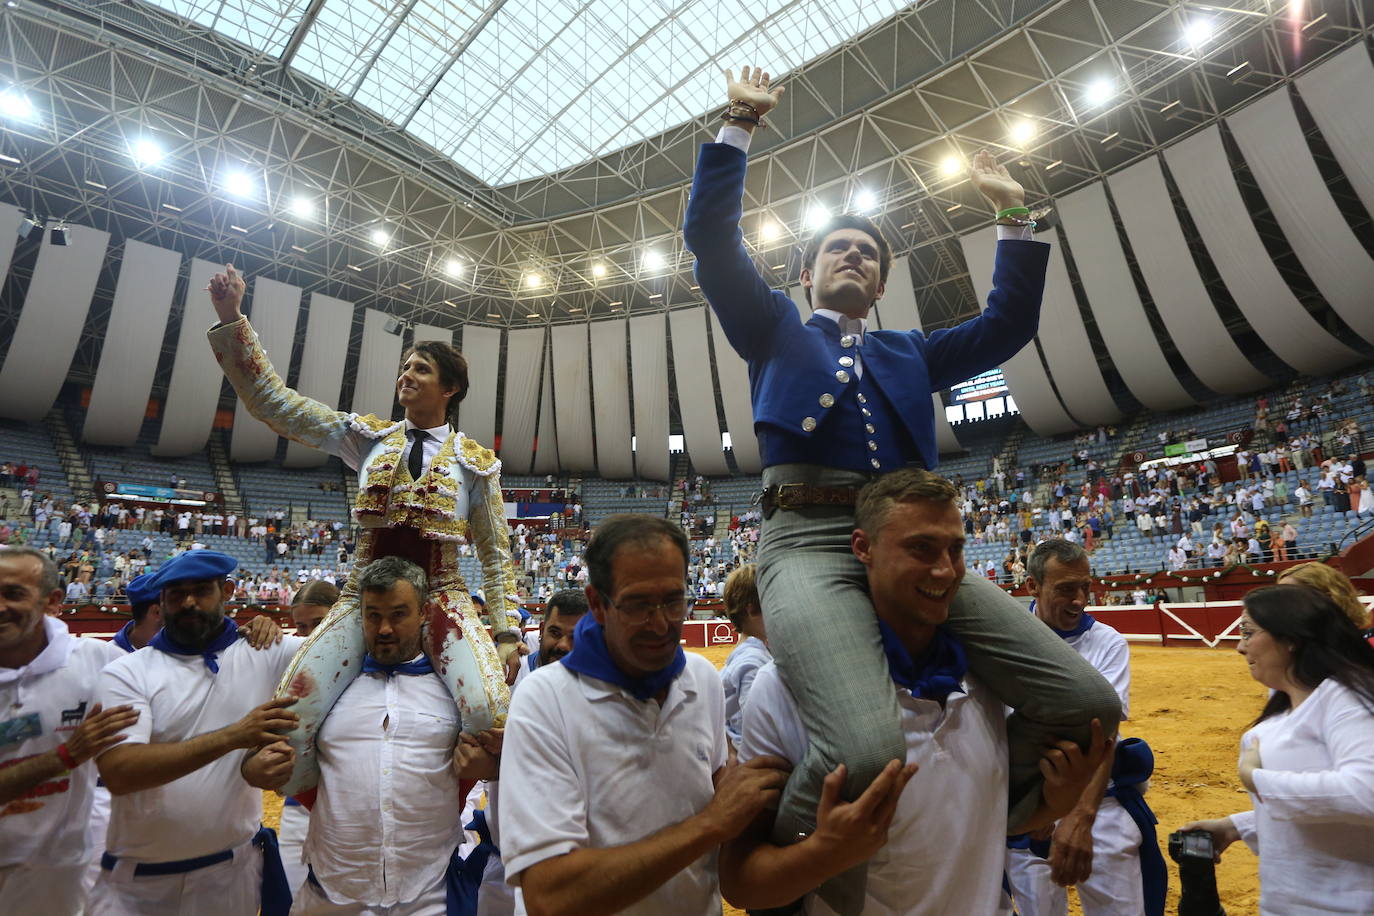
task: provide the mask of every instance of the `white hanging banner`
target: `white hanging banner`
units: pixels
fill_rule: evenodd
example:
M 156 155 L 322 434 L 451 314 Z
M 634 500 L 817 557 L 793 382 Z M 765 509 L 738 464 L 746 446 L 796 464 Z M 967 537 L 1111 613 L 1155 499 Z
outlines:
M 365 309 L 363 335 L 352 399 L 352 412 L 362 415 L 374 415 L 384 420 L 393 419 L 396 381 L 399 375 L 402 341 L 401 337 L 386 330 L 387 322 L 394 320 L 389 314 L 373 309 Z
M 297 388 L 300 393 L 333 408 L 338 408 L 354 313 L 353 304 L 314 292 L 310 299 L 305 341 Z M 324 464 L 329 457 L 325 452 L 294 442 L 288 442 L 284 465 L 293 468 L 317 467 Z
M 539 406 L 540 374 L 547 333 L 545 326 L 536 328 L 512 330 L 508 333 L 501 443 L 499 454 L 505 475 L 529 474 L 532 463 Z
M 595 471 L 595 456 L 589 373 L 588 329 L 585 323 L 554 326 L 551 330 L 554 396 L 556 408 L 555 418 L 560 466 L 563 471 Z
M 669 399 L 668 394 L 666 316 L 662 313 L 630 317 L 631 364 L 634 404 L 635 463 L 637 476 L 642 479 L 665 481 L 670 480 L 670 462 L 668 448 L 669 426 Z
M 710 311 L 710 322 L 715 356 L 717 376 L 736 465 L 740 472 L 755 474 L 761 471 L 761 455 L 754 429 L 750 387 L 747 364 L 730 345 L 715 313 Z
M 539 419 L 537 435 L 535 441 L 534 473 L 546 475 L 558 473 L 560 467 L 554 403 L 552 359 L 547 345 L 541 349 L 538 364 L 542 366 L 539 400 Z
M 52 246 L 49 234 L 45 234 L 29 288 L 0 373 L 0 416 L 32 422 L 40 420 L 51 410 L 67 376 L 79 342 L 108 245 L 109 233 L 84 226 L 69 226 L 66 246 Z
M 96 445 L 126 447 L 134 445 L 145 417 L 182 258 L 177 252 L 129 239 L 124 245 L 110 318 L 102 344 L 101 353 L 82 432 L 83 441 Z
M 626 318 L 591 322 L 590 329 L 592 382 L 596 428 L 596 446 L 598 473 L 603 479 L 620 480 L 633 478 L 633 453 L 631 449 L 631 423 Z
M 495 409 L 498 385 L 498 372 L 502 330 L 498 328 L 468 325 L 463 328 L 463 353 L 468 363 L 470 387 L 466 397 L 460 406 L 458 417 L 459 427 L 466 436 L 489 448 L 495 446 L 496 414 Z
M 709 355 L 706 334 L 705 305 L 669 312 L 672 337 L 674 377 L 687 452 L 696 473 L 708 476 L 722 476 L 729 473 L 723 450 L 721 431 L 715 403 L 715 386 L 711 377 Z
M 1374 70 L 1365 41 L 1357 39 L 1347 48 L 1295 80 L 1299 93 L 1346 177 L 1368 211 L 1374 214 L 1374 91 Z
M 454 337 L 454 330 L 421 323 L 415 325 L 413 335 L 413 344 L 434 341 L 452 345 Z
M 205 450 L 213 424 L 223 382 L 223 375 L 215 364 L 206 335 L 209 328 L 218 322 L 206 288 L 212 276 L 224 269 L 223 265 L 196 258 L 191 261 L 172 372 L 163 408 L 158 440 L 149 451 L 156 456 L 179 457 Z
M 300 306 L 301 290 L 297 287 L 259 276 L 253 280 L 253 292 L 248 315 L 264 349 L 279 375 L 287 382 Z M 253 417 L 239 399 L 236 404 L 230 451 L 231 460 L 239 462 L 265 461 L 275 457 L 279 437 L 270 427 Z
M 11 265 L 13 253 L 18 241 L 18 229 L 24 217 L 18 207 L 10 204 L 0 204 L 0 282 L 7 277 Z

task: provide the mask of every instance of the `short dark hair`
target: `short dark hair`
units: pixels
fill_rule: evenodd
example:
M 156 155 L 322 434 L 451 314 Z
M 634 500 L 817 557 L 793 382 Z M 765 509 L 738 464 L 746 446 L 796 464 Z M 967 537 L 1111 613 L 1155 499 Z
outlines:
M 547 600 L 544 612 L 545 621 L 554 614 L 564 617 L 573 618 L 579 618 L 589 610 L 589 604 L 584 589 L 564 589 L 556 592 Z
M 60 589 L 60 575 L 56 564 L 53 559 L 41 550 L 25 545 L 0 546 L 0 560 L 17 557 L 29 557 L 37 560 L 40 565 L 38 584 L 41 598 L 46 600 L 52 591 Z
M 1374 649 L 1341 607 L 1326 594 L 1306 586 L 1284 584 L 1255 589 L 1244 595 L 1243 604 L 1251 619 L 1275 639 L 1292 647 L 1293 678 L 1305 687 L 1315 690 L 1325 679 L 1332 678 L 1355 693 L 1369 712 L 1374 712 Z M 1254 724 L 1291 708 L 1291 697 L 1277 690 L 1270 698 Z
M 414 588 L 420 607 L 424 606 L 428 598 L 428 583 L 425 571 L 412 562 L 396 556 L 385 556 L 372 561 L 363 568 L 358 579 L 358 592 L 384 592 L 389 590 L 399 581 L 406 581 Z
M 291 606 L 307 605 L 320 606 L 331 608 L 339 600 L 340 591 L 334 583 L 321 579 L 309 582 L 296 591 L 291 601 Z
M 1035 547 L 1026 565 L 1027 577 L 1035 579 L 1038 584 L 1043 581 L 1046 566 L 1051 559 L 1057 560 L 1062 566 L 1076 563 L 1087 558 L 1086 550 L 1079 545 L 1061 538 L 1052 538 L 1044 541 Z
M 686 535 L 679 526 L 663 518 L 642 514 L 613 514 L 603 520 L 596 528 L 583 555 L 590 583 L 601 595 L 610 596 L 615 590 L 612 569 L 613 558 L 618 550 L 626 544 L 641 546 L 651 545 L 661 539 L 669 541 L 682 555 L 685 573 L 690 564 L 690 549 Z
M 843 213 L 833 217 L 813 233 L 803 249 L 802 268 L 814 270 L 815 259 L 824 240 L 828 235 L 841 229 L 856 229 L 870 235 L 878 246 L 880 267 L 880 281 L 885 284 L 890 271 L 893 259 L 892 250 L 890 245 L 875 222 L 864 216 L 852 213 Z M 812 303 L 812 290 L 808 286 L 804 291 L 808 305 Z
M 867 532 L 873 538 L 885 522 L 888 514 L 895 504 L 925 501 L 954 504 L 960 492 L 950 481 L 925 469 L 917 468 L 906 468 L 881 476 L 864 486 L 857 497 L 855 509 L 855 527 Z
M 435 364 L 441 385 L 457 387 L 457 393 L 449 400 L 447 411 L 450 418 L 454 416 L 459 404 L 465 397 L 469 389 L 469 376 L 468 363 L 460 351 L 450 344 L 440 341 L 424 341 L 414 344 L 403 356 L 402 363 L 413 355 L 420 355 Z

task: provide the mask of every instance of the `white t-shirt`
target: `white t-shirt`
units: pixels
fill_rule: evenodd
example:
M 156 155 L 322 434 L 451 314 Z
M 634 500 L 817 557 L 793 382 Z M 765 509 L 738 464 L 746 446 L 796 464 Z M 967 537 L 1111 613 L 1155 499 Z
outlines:
M 110 663 L 101 677 L 99 699 L 107 707 L 128 704 L 141 712 L 140 720 L 127 731 L 126 744 L 177 743 L 230 725 L 270 698 L 281 675 L 304 639 L 288 636 L 259 652 L 241 638 L 218 655 L 219 673 L 212 674 L 201 656 L 179 656 L 146 647 Z M 242 752 L 233 751 L 183 777 L 159 787 L 114 797 L 106 843 L 109 853 L 139 862 L 177 861 L 222 851 L 248 842 L 260 827 L 262 792 L 249 786 L 239 774 Z
M 0 769 L 51 751 L 70 737 L 94 703 L 101 669 L 124 653 L 109 642 L 70 635 L 67 624 L 53 617 L 43 617 L 48 644 L 30 664 L 20 669 L 0 668 L 0 741 Z M 28 862 L 51 866 L 77 865 L 88 860 L 85 836 L 97 774 L 94 763 L 89 761 L 71 773 L 48 780 L 6 805 L 0 821 L 0 868 Z
M 1297 709 L 1269 718 L 1244 734 L 1241 746 L 1258 737 L 1262 766 L 1254 772 L 1254 810 L 1231 816 L 1242 837 L 1260 857 L 1261 916 L 1285 916 L 1317 912 L 1315 893 L 1319 895 L 1322 914 L 1374 914 L 1374 753 L 1371 749 L 1374 716 L 1357 695 L 1333 679 L 1327 679 Z
M 869 862 L 865 916 L 944 916 L 951 913 L 986 916 L 1000 912 L 1005 854 L 1008 764 L 1004 709 L 994 696 L 971 678 L 965 678 L 966 693 L 951 693 L 944 706 L 932 700 L 913 698 L 908 689 L 896 687 L 907 748 L 906 762 L 921 767 L 903 792 L 884 847 Z M 810 742 L 794 701 L 773 664 L 768 664 L 756 675 L 744 716 L 744 737 L 738 753 L 741 762 L 763 755 L 775 755 L 799 764 Z M 829 915 L 834 911 L 813 893 L 805 899 L 806 913 Z
M 442 680 L 436 674 L 387 676 L 373 673 L 358 676 L 343 693 L 319 730 L 317 744 L 321 778 L 304 854 L 330 900 L 386 907 L 414 900 L 437 881 L 462 838 L 460 818 L 463 802 L 451 764 L 460 724 L 458 709 Z
M 1130 668 L 1129 643 L 1117 630 L 1098 620 L 1083 633 L 1065 640 L 1066 644 L 1070 646 L 1109 682 L 1118 694 L 1121 702 L 1123 720 L 1129 719 Z M 1135 603 L 1146 603 L 1142 600 Z
M 605 848 L 635 842 L 700 812 L 714 796 L 712 774 L 726 763 L 723 695 L 718 672 L 704 657 L 688 653 L 684 670 L 671 684 L 663 704 L 637 700 L 614 684 L 574 673 L 563 664 L 544 665 L 525 678 L 513 698 L 504 738 L 499 818 L 502 853 L 508 882 L 519 887 L 522 872 L 532 865 L 579 848 Z M 622 914 L 635 916 L 719 916 L 721 907 L 715 851 L 691 864 Z M 517 901 L 517 914 L 524 914 L 523 901 Z

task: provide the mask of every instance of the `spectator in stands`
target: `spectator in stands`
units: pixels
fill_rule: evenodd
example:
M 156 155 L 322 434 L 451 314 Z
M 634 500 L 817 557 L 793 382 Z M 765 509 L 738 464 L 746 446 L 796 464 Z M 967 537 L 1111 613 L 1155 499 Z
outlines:
M 690 549 L 682 531 L 659 517 L 629 515 L 609 517 L 599 525 L 584 556 L 591 571 L 587 594 L 592 610 L 578 625 L 573 653 L 525 678 L 516 693 L 506 731 L 501 767 L 501 844 L 507 875 L 522 891 L 530 912 L 704 913 L 720 906 L 712 851 L 744 829 L 765 805 L 775 802 L 786 777 L 778 761 L 763 759 L 749 766 L 726 767 L 723 696 L 717 671 L 700 656 L 684 654 L 677 640 L 690 602 L 685 583 Z M 606 733 L 623 737 L 605 742 Z
M 63 598 L 56 567 L 46 555 L 32 548 L 0 547 L 0 705 L 8 719 L 0 749 L 0 842 L 0 906 L 6 913 L 78 916 L 86 900 L 81 877 L 87 866 L 86 833 L 96 784 L 95 766 L 86 764 L 97 755 L 124 740 L 123 731 L 137 720 L 140 714 L 128 705 L 104 708 L 95 700 L 101 668 L 121 654 L 114 646 L 99 639 L 77 639 L 57 616 Z
M 130 604 L 131 620 L 122 627 L 113 638 L 113 643 L 126 652 L 132 652 L 149 644 L 163 624 L 160 590 L 150 584 L 152 575 L 141 575 L 130 581 L 124 589 Z
M 281 872 L 271 831 L 260 830 L 261 796 L 238 778 L 239 750 L 255 750 L 278 739 L 275 732 L 295 725 L 290 699 L 267 700 L 274 685 L 303 641 L 291 636 L 260 652 L 238 639 L 237 625 L 225 616 L 224 602 L 234 589 L 227 577 L 237 564 L 231 556 L 207 550 L 183 553 L 161 565 L 147 585 L 160 590 L 165 624 L 148 651 L 126 655 L 110 664 L 101 675 L 100 699 L 106 704 L 128 704 L 141 713 L 137 725 L 127 730 L 127 741 L 98 757 L 100 775 L 114 797 L 102 873 L 91 894 L 91 916 L 135 913 L 193 911 L 233 916 L 276 912 L 290 890 L 270 880 Z
M 367 534 L 359 544 L 354 577 L 383 550 L 424 559 L 430 587 L 428 611 L 441 638 L 436 644 L 433 661 L 465 712 L 464 729 L 483 730 L 500 719 L 508 703 L 507 677 L 518 671 L 518 603 L 499 477 L 500 464 L 493 451 L 459 434 L 448 421 L 468 390 L 467 362 L 453 346 L 434 341 L 420 342 L 407 351 L 396 382 L 397 398 L 407 417 L 402 421 L 339 412 L 290 390 L 274 370 L 239 308 L 245 291 L 244 279 L 229 265 L 208 286 L 220 324 L 210 331 L 211 348 L 246 409 L 284 436 L 335 453 L 361 476 L 354 513 Z M 473 540 L 482 559 L 484 592 L 491 605 L 499 652 L 471 606 L 471 590 L 459 570 L 457 543 Z M 331 667 L 314 680 L 320 695 L 307 695 L 304 705 L 313 716 L 323 716 L 348 680 Z M 358 605 L 356 588 L 349 584 L 325 626 L 358 627 Z M 291 736 L 306 785 L 311 776 L 308 727 Z
M 741 725 L 743 713 L 753 681 L 759 670 L 773 659 L 768 648 L 765 623 L 760 605 L 756 584 L 756 569 L 754 564 L 747 564 L 733 571 L 725 582 L 723 597 L 726 615 L 741 638 L 738 645 L 730 654 L 720 674 L 724 691 L 726 714 L 726 731 L 732 746 L 738 748 L 741 738 Z
M 1211 833 L 1216 856 L 1238 839 L 1260 854 L 1260 913 L 1287 914 L 1313 911 L 1315 894 L 1319 894 L 1321 912 L 1332 914 L 1368 914 L 1374 878 L 1374 846 L 1366 842 L 1374 799 L 1370 777 L 1368 737 L 1374 730 L 1374 651 L 1338 605 L 1320 591 L 1290 584 L 1254 590 L 1245 596 L 1239 649 L 1253 678 L 1271 690 L 1267 703 L 1241 742 L 1239 776 L 1254 805 L 1254 810 L 1184 825 L 1183 830 L 1201 829 Z

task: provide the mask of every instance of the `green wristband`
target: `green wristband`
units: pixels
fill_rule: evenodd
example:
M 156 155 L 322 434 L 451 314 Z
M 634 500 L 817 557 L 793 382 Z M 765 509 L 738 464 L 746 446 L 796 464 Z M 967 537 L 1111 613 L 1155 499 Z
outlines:
M 1029 207 L 1012 207 L 997 212 L 996 219 L 1000 219 L 1008 217 L 1028 217 L 1030 213 Z

